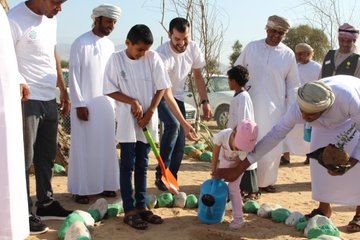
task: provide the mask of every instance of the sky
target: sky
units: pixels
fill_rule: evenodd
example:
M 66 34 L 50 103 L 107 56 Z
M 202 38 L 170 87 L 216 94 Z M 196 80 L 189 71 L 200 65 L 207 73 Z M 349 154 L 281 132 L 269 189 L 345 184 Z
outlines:
M 127 33 L 132 26 L 139 23 L 147 25 L 152 31 L 154 38 L 154 43 L 152 47 L 154 50 L 161 43 L 161 39 L 168 40 L 167 33 L 160 24 L 161 18 L 161 0 L 68 0 L 62 6 L 62 11 L 57 15 L 58 23 L 58 43 L 71 44 L 77 37 L 91 29 L 92 21 L 90 17 L 92 9 L 103 3 L 109 3 L 119 6 L 122 10 L 122 12 L 115 29 L 109 37 L 117 45 L 124 44 Z M 219 14 L 218 19 L 222 22 L 224 29 L 223 43 L 220 60 L 221 63 L 228 65 L 229 61 L 228 58 L 232 52 L 232 46 L 237 39 L 244 46 L 251 41 L 264 38 L 266 33 L 264 28 L 268 17 L 275 14 L 290 19 L 294 26 L 304 23 L 305 9 L 301 4 L 302 0 L 275 0 L 271 1 L 263 0 L 253 0 L 249 1 L 241 0 L 214 0 L 209 2 L 215 2 Z M 165 16 L 164 24 L 167 27 L 171 18 L 176 17 L 173 12 L 168 11 Z M 24 0 L 8 0 L 11 8 Z M 348 0 L 339 0 L 344 3 L 351 2 Z

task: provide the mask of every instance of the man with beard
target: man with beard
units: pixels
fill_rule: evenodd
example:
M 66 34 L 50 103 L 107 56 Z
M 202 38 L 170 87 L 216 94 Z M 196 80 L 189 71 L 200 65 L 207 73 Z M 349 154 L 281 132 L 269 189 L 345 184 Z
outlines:
M 114 104 L 111 99 L 103 95 L 103 78 L 105 67 L 109 58 L 114 51 L 114 43 L 106 37 L 113 31 L 121 11 L 119 7 L 108 4 L 104 4 L 93 9 L 92 17 L 93 21 L 93 29 L 77 38 L 72 45 L 70 54 L 69 67 L 70 92 L 72 104 L 71 113 L 71 140 L 68 182 L 68 191 L 72 193 L 74 199 L 77 203 L 84 204 L 89 203 L 88 195 L 100 194 L 107 197 L 116 197 L 116 192 L 119 188 L 119 170 L 116 153 L 115 142 L 115 129 Z
M 43 220 L 48 220 L 52 219 L 57 220 L 64 219 L 72 212 L 63 208 L 53 197 L 53 191 L 51 183 L 54 163 L 57 147 L 58 113 L 56 99 L 56 85 L 60 90 L 60 97 L 62 114 L 67 115 L 70 108 L 70 103 L 68 95 L 61 72 L 61 66 L 56 51 L 56 37 L 57 23 L 56 16 L 60 11 L 65 0 L 30 0 L 20 3 L 9 11 L 8 16 L 17 58 L 19 72 L 25 80 L 31 91 L 28 101 L 23 102 L 23 130 L 24 136 L 25 166 L 27 182 L 30 233 L 35 234 L 39 234 L 47 231 L 48 227 L 42 223 L 38 216 Z M 32 213 L 32 200 L 30 196 L 29 179 L 29 171 L 32 164 L 34 164 L 36 184 L 37 209 L 36 216 Z
M 339 27 L 338 32 L 338 37 L 339 49 L 335 50 L 330 50 L 326 55 L 323 62 L 321 72 L 321 78 L 336 75 L 341 75 L 341 74 L 354 76 L 360 78 L 360 65 L 359 60 L 360 56 L 357 52 L 356 45 L 356 41 L 359 36 L 359 30 L 346 22 Z
M 201 71 L 205 64 L 204 58 L 197 44 L 193 41 L 189 40 L 189 30 L 190 24 L 185 18 L 177 17 L 170 22 L 168 35 L 171 40 L 158 47 L 157 51 L 163 60 L 171 81 L 173 94 L 178 105 L 185 118 L 184 93 L 184 85 L 190 71 L 192 70 L 195 81 L 200 97 L 200 101 L 203 107 L 204 120 L 209 120 L 211 116 L 211 111 L 204 80 L 202 76 Z M 164 98 L 163 98 L 158 106 L 159 116 L 160 120 L 164 123 L 164 131 L 161 139 L 160 148 L 160 154 L 165 164 L 176 178 L 182 161 L 185 142 L 184 130 L 171 112 Z M 167 189 L 161 179 L 161 171 L 159 165 L 156 169 L 156 177 L 155 184 L 159 190 L 166 191 Z

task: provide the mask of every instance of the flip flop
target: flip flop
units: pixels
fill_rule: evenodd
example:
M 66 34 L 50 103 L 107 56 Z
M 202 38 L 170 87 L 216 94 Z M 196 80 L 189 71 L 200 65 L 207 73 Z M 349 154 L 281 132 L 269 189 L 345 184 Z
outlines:
M 353 219 L 351 220 L 347 226 L 347 231 L 350 232 L 360 232 L 360 215 L 355 215 Z
M 283 156 L 281 156 L 280 161 L 280 165 L 289 165 L 290 164 L 290 160 L 287 159 Z
M 307 219 L 310 219 L 315 216 L 317 215 L 326 216 L 320 209 L 313 209 L 311 212 L 311 213 L 305 215 L 306 220 Z
M 100 193 L 100 195 L 107 197 L 116 197 L 116 192 L 114 191 L 102 191 L 104 192 Z
M 270 193 L 275 193 L 276 192 L 276 188 L 274 186 L 270 185 L 266 187 L 259 187 L 259 189 L 262 193 L 264 191 Z
M 80 204 L 88 204 L 89 202 L 89 198 L 85 195 L 79 195 L 76 194 L 72 195 L 72 196 L 75 202 L 79 203 Z

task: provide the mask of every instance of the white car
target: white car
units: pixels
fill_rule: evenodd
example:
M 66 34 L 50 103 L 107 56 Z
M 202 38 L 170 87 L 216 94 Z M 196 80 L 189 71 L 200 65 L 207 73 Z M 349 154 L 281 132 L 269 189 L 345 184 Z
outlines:
M 215 75 L 211 77 L 207 86 L 208 92 L 208 96 L 214 120 L 216 121 L 218 127 L 221 129 L 227 128 L 226 127 L 228 119 L 229 109 L 230 103 L 234 95 L 234 91 L 229 89 L 228 81 L 228 77 L 224 75 Z M 192 92 L 185 87 L 185 102 L 194 106 L 195 106 L 194 100 Z

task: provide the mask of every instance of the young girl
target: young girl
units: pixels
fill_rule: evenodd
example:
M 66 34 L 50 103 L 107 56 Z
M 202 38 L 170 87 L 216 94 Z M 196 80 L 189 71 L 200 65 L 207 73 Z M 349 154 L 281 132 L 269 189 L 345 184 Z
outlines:
M 247 157 L 247 153 L 252 151 L 256 142 L 258 130 L 256 123 L 248 119 L 243 119 L 235 129 L 227 128 L 214 135 L 214 146 L 212 160 L 212 176 L 217 168 L 217 167 L 224 168 L 229 168 L 234 167 L 241 161 Z M 243 204 L 239 187 L 242 176 L 232 182 L 228 182 L 230 200 L 232 205 L 232 211 L 233 219 L 229 225 L 230 229 L 238 229 L 244 224 L 243 215 L 243 209 L 242 211 Z
M 229 88 L 235 91 L 235 95 L 230 104 L 229 115 L 227 127 L 234 129 L 240 121 L 246 118 L 255 121 L 254 117 L 254 113 L 253 106 L 250 96 L 246 90 L 245 91 L 245 86 L 249 79 L 249 75 L 248 70 L 244 67 L 239 65 L 234 67 L 227 71 Z M 240 184 L 240 188 L 243 196 L 244 201 L 249 200 L 258 199 L 260 196 L 259 188 L 258 188 L 256 171 L 257 167 L 257 163 L 254 163 L 248 168 L 244 174 Z

